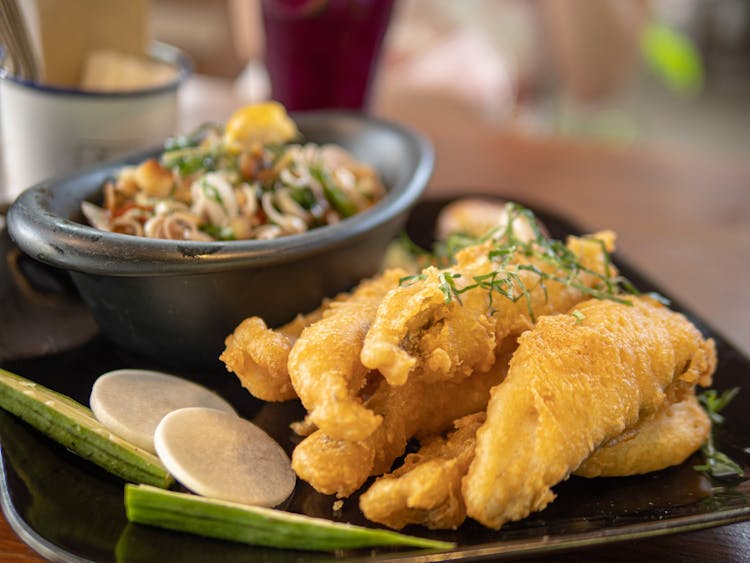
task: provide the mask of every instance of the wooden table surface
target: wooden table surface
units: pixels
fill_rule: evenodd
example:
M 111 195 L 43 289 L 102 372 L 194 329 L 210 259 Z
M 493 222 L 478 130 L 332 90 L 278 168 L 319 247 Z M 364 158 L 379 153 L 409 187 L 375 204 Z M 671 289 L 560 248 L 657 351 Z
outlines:
M 485 122 L 481 118 L 436 100 L 390 100 L 381 100 L 373 112 L 415 127 L 431 139 L 436 149 L 436 168 L 426 196 L 482 192 L 519 200 L 564 215 L 588 229 L 611 228 L 618 233 L 618 253 L 709 323 L 750 356 L 750 158 L 642 145 L 625 148 L 555 139 L 538 139 Z M 556 557 L 558 561 L 651 561 L 668 559 L 670 563 L 710 561 L 750 561 L 750 522 L 666 537 L 620 543 Z M 183 96 L 184 128 L 206 119 L 224 119 L 238 102 L 226 83 L 196 77 L 188 84 Z M 21 541 L 0 517 L 0 561 L 42 561 Z

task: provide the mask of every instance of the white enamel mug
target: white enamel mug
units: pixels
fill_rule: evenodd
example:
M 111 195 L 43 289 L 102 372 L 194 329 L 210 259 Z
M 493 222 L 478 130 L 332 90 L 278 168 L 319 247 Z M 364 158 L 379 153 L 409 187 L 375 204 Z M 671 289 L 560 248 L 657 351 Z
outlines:
M 190 73 L 191 66 L 187 57 L 176 48 L 160 43 L 154 43 L 151 52 L 154 59 L 174 65 L 179 70 L 173 81 L 161 86 L 142 90 L 115 92 L 94 92 L 43 85 L 0 74 L 0 112 L 4 177 L 0 190 L 0 202 L 10 202 L 25 189 L 47 178 L 70 172 L 82 167 L 144 148 L 158 145 L 178 130 L 178 88 Z

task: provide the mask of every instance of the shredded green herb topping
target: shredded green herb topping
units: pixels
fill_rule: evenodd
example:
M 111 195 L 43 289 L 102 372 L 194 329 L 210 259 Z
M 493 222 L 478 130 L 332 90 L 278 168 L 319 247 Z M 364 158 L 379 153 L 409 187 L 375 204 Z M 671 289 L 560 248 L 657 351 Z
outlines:
M 705 462 L 704 464 L 694 466 L 695 470 L 706 473 L 714 477 L 723 478 L 737 476 L 744 477 L 744 472 L 741 466 L 725 454 L 717 449 L 715 441 L 715 428 L 723 424 L 725 418 L 720 413 L 733 399 L 739 393 L 739 388 L 735 387 L 727 390 L 719 394 L 715 389 L 710 389 L 698 395 L 698 399 L 708 416 L 712 424 L 712 429 L 701 449 Z M 750 448 L 746 448 L 745 452 L 750 453 Z
M 476 288 L 488 290 L 490 298 L 490 309 L 493 310 L 493 296 L 497 294 L 514 302 L 525 298 L 532 323 L 536 321 L 530 291 L 540 286 L 547 300 L 547 282 L 552 281 L 574 288 L 593 298 L 610 300 L 630 305 L 630 301 L 623 294 L 638 295 L 638 291 L 630 281 L 616 272 L 603 241 L 592 238 L 588 239 L 601 245 L 605 263 L 603 273 L 585 267 L 574 253 L 561 241 L 548 238 L 542 231 L 536 218 L 532 211 L 518 204 L 509 204 L 508 222 L 491 230 L 481 237 L 475 238 L 459 233 L 450 236 L 447 240 L 437 244 L 434 253 L 434 264 L 447 267 L 455 262 L 455 256 L 462 249 L 492 240 L 492 245 L 487 257 L 496 267 L 491 273 L 472 277 L 472 282 L 458 288 L 456 281 L 462 275 L 446 269 L 440 273 L 440 288 L 448 304 L 454 299 L 460 303 L 461 294 Z M 518 256 L 539 259 L 553 266 L 552 273 L 546 272 L 534 264 L 518 264 L 514 259 Z M 514 230 L 514 225 L 517 220 L 525 221 L 532 230 L 533 236 L 528 240 L 521 239 Z M 531 272 L 536 279 L 535 284 L 529 288 L 519 272 Z M 592 287 L 582 281 L 582 275 L 590 275 L 598 280 Z M 414 283 L 425 276 L 418 275 L 405 277 L 401 283 Z

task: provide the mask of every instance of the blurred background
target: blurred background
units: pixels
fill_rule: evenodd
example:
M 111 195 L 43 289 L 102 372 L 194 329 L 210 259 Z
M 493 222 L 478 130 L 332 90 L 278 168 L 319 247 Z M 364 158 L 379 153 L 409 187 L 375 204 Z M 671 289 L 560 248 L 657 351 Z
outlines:
M 632 0 L 611 5 L 619 23 L 615 27 L 598 20 L 569 22 L 571 6 L 594 12 L 608 0 L 461 0 L 397 0 L 378 72 L 372 103 L 374 113 L 386 113 L 397 102 L 402 108 L 414 102 L 414 111 L 438 103 L 443 111 L 540 136 L 554 135 L 624 144 L 636 141 L 691 149 L 747 154 L 750 144 L 750 3 L 746 0 Z M 183 48 L 193 59 L 197 73 L 209 81 L 234 81 L 233 93 L 240 102 L 264 99 L 270 92 L 263 65 L 263 33 L 258 0 L 151 0 L 150 23 L 152 37 Z M 574 42 L 580 36 L 590 36 L 595 48 Z M 603 32 L 612 51 L 600 49 Z M 216 99 L 217 120 L 223 103 Z

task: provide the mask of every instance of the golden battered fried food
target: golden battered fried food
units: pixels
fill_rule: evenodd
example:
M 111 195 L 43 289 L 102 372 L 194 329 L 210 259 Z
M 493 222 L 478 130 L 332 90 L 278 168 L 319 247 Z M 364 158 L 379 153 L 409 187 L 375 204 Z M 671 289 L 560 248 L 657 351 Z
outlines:
M 372 434 L 381 423 L 382 417 L 365 406 L 359 393 L 366 383 L 369 370 L 360 362 L 360 349 L 379 304 L 387 292 L 398 285 L 400 279 L 407 274 L 402 270 L 395 269 L 387 271 L 380 276 L 363 282 L 346 298 L 333 301 L 320 320 L 305 327 L 289 353 L 287 366 L 292 385 L 308 412 L 308 420 L 332 438 L 350 440 L 361 440 Z
M 442 288 L 448 280 L 462 290 L 471 280 L 471 276 L 462 274 L 455 278 L 447 271 L 429 267 L 420 276 L 390 292 L 381 303 L 372 326 L 365 339 L 361 354 L 362 363 L 368 367 L 380 371 L 391 385 L 403 385 L 411 373 L 418 371 L 423 379 L 446 380 L 455 376 L 472 374 L 475 370 L 486 371 L 493 362 L 495 345 L 494 325 L 490 318 L 489 293 L 479 288 L 465 292 L 460 303 L 453 300 L 448 301 Z M 474 256 L 467 251 L 459 254 L 468 262 L 454 269 L 458 272 L 476 272 L 489 269 L 491 263 L 485 258 L 491 243 L 484 243 Z M 453 338 L 460 334 L 470 335 L 468 350 L 455 345 Z
M 450 268 L 428 267 L 408 279 L 404 270 L 390 270 L 279 330 L 270 330 L 260 318 L 247 319 L 229 336 L 222 359 L 253 394 L 268 401 L 299 397 L 309 414 L 292 428 L 304 437 L 292 455 L 292 469 L 320 493 L 348 497 L 373 476 L 380 476 L 360 498 L 360 508 L 368 519 L 397 529 L 414 523 L 435 529 L 457 528 L 468 516 L 493 529 L 542 509 L 555 498 L 551 488 L 574 473 L 585 477 L 634 475 L 680 463 L 700 447 L 710 431 L 710 422 L 695 398 L 695 385 L 709 385 L 716 364 L 715 347 L 684 316 L 671 311 L 653 299 L 622 294 L 621 281 L 609 257 L 615 237 L 609 230 L 583 237 L 569 237 L 565 244 L 545 238 L 528 211 L 510 204 L 505 210 L 507 224 L 457 253 Z M 412 438 L 420 441 L 422 447 L 391 471 Z M 523 218 L 525 231 L 516 233 L 513 219 Z
M 466 510 L 461 491 L 461 482 L 474 456 L 475 432 L 485 420 L 485 412 L 480 412 L 458 419 L 454 424 L 455 430 L 445 438 L 437 436 L 425 440 L 417 453 L 407 455 L 404 464 L 393 472 L 380 477 L 360 498 L 360 507 L 364 515 L 370 520 L 398 529 L 410 524 L 423 525 L 431 529 L 455 529 L 465 520 Z
M 446 303 L 445 296 L 440 287 L 444 273 L 433 266 L 422 271 L 422 277 L 414 283 L 400 286 L 386 296 L 365 339 L 361 354 L 362 363 L 371 368 L 379 370 L 391 385 L 402 385 L 417 368 L 424 379 L 437 380 L 448 379 L 454 376 L 467 376 L 476 370 L 485 371 L 493 364 L 495 346 L 494 325 L 490 317 L 489 299 L 486 291 L 479 289 L 472 290 L 463 297 L 462 304 L 454 302 Z M 408 340 L 409 344 L 405 348 L 401 343 Z
M 654 417 L 644 421 L 624 437 L 613 441 L 600 447 L 575 470 L 574 474 L 585 477 L 612 477 L 636 475 L 660 470 L 683 462 L 702 446 L 708 437 L 711 427 L 711 422 L 693 393 L 678 402 L 668 405 L 657 413 Z
M 455 421 L 456 430 L 446 438 L 434 437 L 425 441 L 417 453 L 408 455 L 397 470 L 378 479 L 360 498 L 360 509 L 369 520 L 397 529 L 410 524 L 422 525 L 432 529 L 456 529 L 466 518 L 466 509 L 461 489 L 461 483 L 474 457 L 477 430 L 485 421 L 485 412 L 480 412 Z M 682 463 L 705 443 L 711 428 L 710 420 L 692 393 L 682 400 L 660 410 L 657 414 L 599 448 L 575 470 L 574 475 L 590 478 L 631 476 L 657 471 Z
M 389 471 L 394 461 L 404 453 L 408 440 L 414 437 L 420 439 L 443 432 L 452 426 L 453 421 L 463 416 L 483 410 L 489 398 L 489 390 L 503 379 L 513 347 L 508 345 L 508 350 L 503 350 L 494 366 L 486 372 L 437 385 L 413 379 L 398 387 L 389 386 L 384 380 L 365 406 L 382 416 L 382 423 L 373 434 L 361 441 L 335 440 L 319 430 L 304 439 L 295 449 L 292 456 L 292 465 L 297 475 L 323 494 L 335 494 L 340 497 L 347 497 L 364 484 L 368 477 Z
M 468 515 L 490 528 L 499 528 L 507 521 L 518 520 L 546 506 L 554 497 L 551 487 L 565 479 L 597 448 L 655 414 L 669 402 L 675 402 L 691 393 L 695 384 L 708 385 L 715 366 L 715 349 L 686 318 L 647 298 L 632 298 L 632 307 L 605 300 L 591 300 L 576 306 L 577 315 L 554 315 L 540 318 L 537 327 L 521 335 L 505 381 L 493 389 L 485 424 L 478 430 L 475 457 L 463 482 L 462 488 Z
M 235 373 L 243 386 L 254 396 L 265 401 L 285 401 L 298 397 L 290 381 L 287 365 L 288 357 L 293 345 L 305 326 L 320 319 L 331 301 L 326 300 L 319 308 L 306 315 L 299 315 L 289 323 L 276 330 L 268 328 L 264 320 L 258 317 L 246 318 L 225 340 L 225 349 L 219 359 L 224 362 L 228 370 Z
M 614 234 L 607 231 L 587 237 L 569 237 L 564 256 L 551 257 L 549 248 L 538 245 L 534 247 L 512 246 L 498 256 L 496 242 L 492 240 L 465 248 L 456 255 L 456 265 L 446 270 L 426 269 L 419 278 L 390 292 L 383 300 L 364 342 L 361 354 L 362 365 L 381 372 L 389 383 L 400 386 L 412 375 L 430 380 L 445 380 L 488 369 L 493 360 L 494 349 L 506 339 L 532 327 L 537 316 L 567 311 L 574 304 L 586 298 L 586 289 L 602 285 L 616 273 L 606 254 L 614 247 Z

